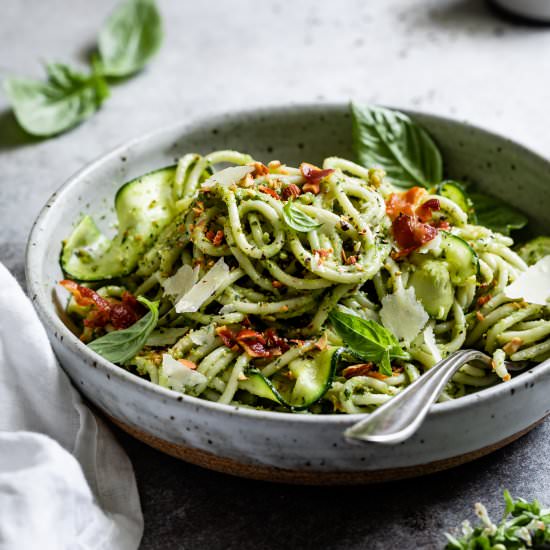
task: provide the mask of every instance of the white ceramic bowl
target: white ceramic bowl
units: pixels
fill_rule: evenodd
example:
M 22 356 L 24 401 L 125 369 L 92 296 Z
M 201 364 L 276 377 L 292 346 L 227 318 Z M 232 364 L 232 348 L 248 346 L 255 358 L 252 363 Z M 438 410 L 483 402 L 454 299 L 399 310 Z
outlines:
M 56 283 L 62 276 L 58 263 L 61 242 L 83 212 L 114 219 L 111 209 L 115 192 L 122 183 L 147 171 L 173 163 L 182 153 L 193 151 L 204 153 L 224 147 L 248 152 L 260 160 L 279 159 L 292 165 L 304 160 L 317 163 L 330 154 L 350 157 L 351 125 L 346 105 L 322 105 L 266 109 L 206 119 L 192 124 L 183 123 L 138 139 L 116 149 L 76 173 L 51 197 L 32 228 L 27 251 L 27 276 L 29 293 L 46 327 L 59 360 L 77 388 L 120 426 L 144 441 L 171 454 L 206 467 L 255 478 L 306 483 L 357 483 L 411 476 L 446 468 L 481 456 L 519 437 L 547 415 L 550 409 L 548 394 L 549 361 L 506 382 L 452 402 L 434 405 L 421 429 L 410 440 L 396 446 L 348 444 L 341 433 L 361 416 L 332 415 L 322 416 L 259 411 L 218 404 L 163 389 L 110 363 L 83 345 L 61 321 L 59 304 L 65 300 Z M 411 113 L 433 136 L 442 149 L 449 177 L 471 179 L 531 215 L 533 231 L 544 232 L 550 201 L 550 187 L 546 185 L 550 163 L 513 142 L 472 126 L 431 115 Z

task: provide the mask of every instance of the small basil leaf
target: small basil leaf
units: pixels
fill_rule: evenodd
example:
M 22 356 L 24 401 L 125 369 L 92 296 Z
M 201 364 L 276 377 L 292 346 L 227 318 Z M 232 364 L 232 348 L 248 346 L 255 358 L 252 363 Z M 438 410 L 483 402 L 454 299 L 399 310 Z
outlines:
M 107 20 L 99 35 L 99 50 L 104 74 L 108 76 L 121 77 L 130 75 L 140 70 L 158 50 L 162 42 L 163 34 L 160 14 L 157 9 L 154 0 L 129 0 L 119 5 Z
M 495 231 L 506 235 L 510 235 L 511 230 L 521 229 L 527 225 L 528 221 L 527 217 L 511 206 L 499 199 L 479 193 L 470 193 L 470 198 L 474 205 L 475 214 L 477 219 L 477 224 L 487 227 Z
M 408 359 L 409 355 L 401 347 L 395 336 L 383 326 L 371 320 L 367 320 L 355 315 L 333 310 L 329 315 L 329 319 L 335 329 L 351 352 L 363 360 L 373 362 L 379 365 L 380 372 L 389 376 L 392 374 L 391 365 L 391 359 Z
M 89 346 L 92 350 L 101 355 L 106 359 L 114 363 L 122 364 L 132 358 L 142 349 L 150 335 L 156 326 L 158 321 L 158 302 L 151 302 L 143 297 L 138 297 L 138 300 L 149 308 L 149 312 L 138 321 L 131 326 L 125 329 L 111 332 L 91 342 Z
M 359 163 L 368 168 L 381 167 L 386 173 L 391 183 L 399 187 L 408 188 L 419 185 L 425 187 L 438 184 L 442 179 L 442 159 L 438 148 L 427 132 L 402 113 L 384 108 L 351 103 L 353 142 L 354 151 Z
M 46 82 L 23 78 L 8 78 L 4 83 L 5 90 L 19 124 L 29 133 L 36 136 L 51 136 L 64 131 L 78 124 L 93 114 L 100 106 L 109 93 L 106 82 L 98 72 L 96 66 L 89 76 L 76 71 L 64 64 L 54 63 L 46 66 L 48 78 Z
M 286 224 L 292 229 L 298 232 L 307 232 L 311 230 L 319 228 L 322 224 L 317 223 L 316 221 L 306 214 L 293 204 L 292 200 L 289 200 L 283 208 L 283 218 Z

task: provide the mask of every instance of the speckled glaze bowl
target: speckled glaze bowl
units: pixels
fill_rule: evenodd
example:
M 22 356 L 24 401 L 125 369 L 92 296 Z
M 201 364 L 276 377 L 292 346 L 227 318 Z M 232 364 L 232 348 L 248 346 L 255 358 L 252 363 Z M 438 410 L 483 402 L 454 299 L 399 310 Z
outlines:
M 205 153 L 226 147 L 251 153 L 258 160 L 278 159 L 292 165 L 304 160 L 315 163 L 330 155 L 351 156 L 351 123 L 346 105 L 318 105 L 266 109 L 209 118 L 189 124 L 185 122 L 125 144 L 74 174 L 51 198 L 36 221 L 29 238 L 26 267 L 29 293 L 47 330 L 59 360 L 77 388 L 120 427 L 158 449 L 204 467 L 253 478 L 299 483 L 322 484 L 360 483 L 407 477 L 447 468 L 488 453 L 514 440 L 542 420 L 550 410 L 549 388 L 550 366 L 549 361 L 504 383 L 452 402 L 434 405 L 421 429 L 409 440 L 396 446 L 350 444 L 343 438 L 343 430 L 362 417 L 339 415 L 322 416 L 258 411 L 213 403 L 164 389 L 111 364 L 82 344 L 63 323 L 60 305 L 65 300 L 56 284 L 62 276 L 58 263 L 60 245 L 82 213 L 91 213 L 96 219 L 107 213 L 107 223 L 114 215 L 110 209 L 116 190 L 124 182 L 147 171 L 173 163 L 183 152 Z M 472 180 L 529 214 L 533 231 L 545 232 L 550 205 L 549 162 L 513 142 L 467 124 L 427 114 L 408 113 L 430 132 L 441 148 L 449 177 Z

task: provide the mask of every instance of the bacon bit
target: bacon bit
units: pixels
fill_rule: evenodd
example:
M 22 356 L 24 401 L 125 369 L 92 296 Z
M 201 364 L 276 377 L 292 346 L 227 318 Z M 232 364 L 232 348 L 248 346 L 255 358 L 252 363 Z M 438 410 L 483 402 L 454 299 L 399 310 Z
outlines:
M 323 261 L 333 253 L 333 249 L 331 248 L 327 248 L 329 249 L 313 249 L 313 254 L 317 254 L 320 258 Z
M 353 365 L 349 366 L 343 369 L 342 375 L 347 379 L 357 376 L 363 376 L 367 375 L 375 368 L 373 362 L 368 363 Z
M 415 210 L 420 200 L 427 192 L 424 188 L 416 186 L 409 189 L 408 191 L 400 193 L 392 193 L 386 201 L 386 212 L 392 221 L 396 219 L 401 214 L 407 214 L 411 216 L 415 214 Z
M 109 301 L 90 288 L 82 286 L 71 280 L 63 280 L 59 283 L 72 294 L 78 305 L 86 307 L 91 305 L 91 310 L 84 321 L 84 326 L 92 328 L 101 328 L 110 323 L 117 330 L 127 328 L 136 322 L 142 315 L 142 307 L 135 297 L 126 291 L 122 294 L 121 301 Z
M 265 348 L 266 341 L 261 333 L 248 329 L 242 329 L 236 336 L 235 338 L 238 343 L 246 352 L 246 353 L 252 357 L 270 357 L 271 355 L 269 351 Z
M 215 328 L 216 334 L 221 338 L 225 346 L 231 348 L 234 344 L 235 334 L 230 328 L 225 325 Z
M 438 199 L 430 199 L 420 204 L 421 199 L 428 193 L 424 188 L 414 187 L 403 193 L 392 193 L 386 201 L 386 211 L 392 222 L 392 228 L 394 237 L 401 250 L 392 254 L 393 259 L 397 259 L 406 255 L 433 239 L 438 234 L 438 229 L 449 229 L 449 224 L 445 221 L 438 221 L 434 224 L 432 220 L 433 212 L 440 209 L 440 203 Z
M 281 162 L 278 160 L 273 160 L 268 163 L 268 168 L 276 170 L 274 169 L 281 167 Z
M 250 328 L 252 326 L 249 318 L 247 317 L 245 317 L 241 322 L 242 325 L 248 328 Z
M 514 338 L 503 346 L 503 351 L 508 355 L 512 355 L 512 354 L 517 352 L 519 348 L 523 345 L 523 341 L 522 339 L 518 337 L 514 337 Z
M 269 168 L 262 163 L 260 162 L 255 162 L 250 165 L 254 167 L 254 169 L 252 173 L 253 177 L 255 177 L 264 176 L 269 174 Z
M 404 370 L 405 369 L 401 366 L 394 366 L 396 367 L 392 367 L 392 374 L 398 374 L 403 372 Z
M 476 316 L 477 320 L 481 322 L 482 321 L 486 318 L 485 317 L 480 311 L 476 311 Z
M 289 309 L 290 308 L 286 305 L 283 305 L 279 310 L 280 312 L 284 312 L 283 313 L 288 311 Z
M 283 283 L 279 282 L 281 281 L 273 280 L 272 283 L 271 283 L 274 288 L 279 288 L 283 287 Z
M 278 194 L 275 190 L 265 186 L 262 185 L 258 187 L 259 191 L 269 195 L 278 200 L 282 200 Z
M 269 357 L 278 356 L 289 349 L 289 344 L 285 339 L 278 337 L 273 329 L 269 329 L 262 333 L 253 330 L 249 328 L 245 328 L 235 332 L 225 325 L 217 328 L 216 333 L 228 348 L 233 349 L 240 347 L 252 357 Z
M 122 303 L 117 302 L 111 305 L 110 322 L 116 330 L 127 328 L 135 323 L 141 317 L 142 307 L 138 301 L 133 295 L 126 291 L 122 295 Z
M 224 238 L 224 234 L 223 230 L 219 230 L 216 232 L 210 230 L 205 233 L 207 238 L 214 246 L 218 246 L 222 243 Z
M 443 230 L 447 231 L 450 230 L 451 226 L 449 222 L 446 220 L 439 220 L 436 225 L 437 228 Z
M 334 169 L 328 169 L 322 170 L 311 164 L 307 163 L 302 163 L 300 166 L 300 170 L 302 174 L 306 181 L 302 188 L 303 192 L 311 192 L 314 194 L 319 194 L 320 190 L 320 184 L 321 180 L 334 172 Z
M 406 214 L 402 214 L 392 222 L 393 235 L 401 250 L 397 253 L 397 257 L 405 256 L 436 237 L 438 232 L 437 228 L 421 222 L 415 217 Z
M 433 216 L 433 211 L 437 211 L 440 210 L 440 204 L 439 200 L 434 198 L 426 201 L 416 208 L 416 214 L 421 222 L 427 222 L 431 220 Z
M 178 362 L 179 362 L 186 367 L 192 370 L 196 370 L 197 369 L 197 365 L 193 362 L 189 360 L 183 359 L 179 359 Z
M 355 256 L 351 256 L 345 259 L 345 264 L 348 265 L 355 265 L 357 262 L 357 257 Z
M 487 294 L 478 298 L 476 304 L 480 307 L 484 305 L 492 299 L 492 295 L 491 294 Z
M 284 188 L 282 192 L 282 196 L 284 200 L 288 200 L 291 198 L 295 198 L 299 196 L 302 192 L 300 188 L 296 185 L 295 184 L 291 184 Z

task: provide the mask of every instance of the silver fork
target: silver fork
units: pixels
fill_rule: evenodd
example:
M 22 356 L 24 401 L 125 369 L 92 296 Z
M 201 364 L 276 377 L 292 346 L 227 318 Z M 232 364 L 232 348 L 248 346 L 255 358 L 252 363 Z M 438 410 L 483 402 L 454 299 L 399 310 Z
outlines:
M 345 438 L 358 441 L 392 444 L 400 443 L 413 435 L 421 425 L 431 406 L 437 399 L 452 376 L 460 367 L 469 362 L 480 362 L 486 365 L 492 365 L 492 359 L 481 351 L 465 349 L 457 351 L 438 363 L 405 389 L 365 418 L 344 431 Z M 516 372 L 524 369 L 527 363 L 511 362 L 504 363 L 510 372 Z

